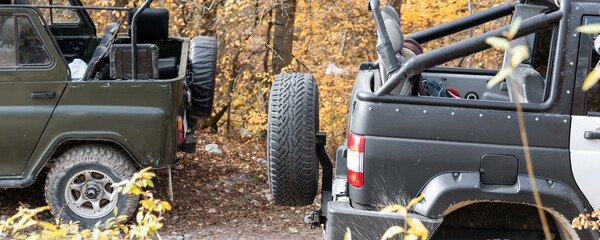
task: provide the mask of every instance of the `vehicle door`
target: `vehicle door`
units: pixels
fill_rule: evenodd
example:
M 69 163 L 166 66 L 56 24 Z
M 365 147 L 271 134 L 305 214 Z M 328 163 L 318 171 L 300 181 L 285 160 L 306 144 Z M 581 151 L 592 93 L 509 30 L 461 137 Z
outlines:
M 16 176 L 21 175 L 66 85 L 68 78 L 68 71 L 64 60 L 38 15 L 34 10 L 27 8 L 5 8 L 0 10 L 0 82 L 0 176 Z
M 600 57 L 600 38 L 597 34 L 582 34 L 580 36 L 580 41 L 577 72 L 577 80 L 574 91 L 573 113 L 571 125 L 570 145 L 571 165 L 574 177 L 578 185 L 594 209 L 600 208 L 600 193 L 597 189 L 597 183 L 600 179 L 598 175 L 598 169 L 600 169 L 600 88 L 597 83 L 585 93 L 582 89 L 582 85 L 586 77 L 594 67 L 599 67 Z M 586 16 L 583 20 L 583 24 L 595 24 L 600 23 L 600 16 Z

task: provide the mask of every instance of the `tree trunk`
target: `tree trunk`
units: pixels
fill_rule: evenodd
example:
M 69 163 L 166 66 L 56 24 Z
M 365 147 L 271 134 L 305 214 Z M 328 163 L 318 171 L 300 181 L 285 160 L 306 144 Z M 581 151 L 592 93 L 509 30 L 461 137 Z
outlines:
M 390 5 L 395 9 L 400 16 L 401 16 L 402 0 L 393 0 Z
M 296 3 L 296 0 L 282 0 L 280 4 L 275 9 L 275 17 L 273 39 L 273 49 L 274 51 L 272 59 L 273 74 L 279 74 L 283 68 L 291 63 L 292 59 L 292 55 L 294 27 Z
M 263 68 L 265 73 L 269 73 L 269 64 L 268 66 L 269 59 L 269 55 L 271 51 L 268 49 L 271 43 L 271 32 L 273 27 L 272 14 L 273 10 L 269 10 L 267 16 L 268 22 L 266 34 L 265 40 L 266 38 L 265 49 L 265 53 L 263 57 Z

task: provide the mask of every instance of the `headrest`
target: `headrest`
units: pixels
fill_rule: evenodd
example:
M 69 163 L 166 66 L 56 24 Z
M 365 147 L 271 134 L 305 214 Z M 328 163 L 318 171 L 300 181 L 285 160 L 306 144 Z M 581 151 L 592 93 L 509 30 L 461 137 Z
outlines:
M 398 14 L 393 7 L 389 6 L 385 6 L 381 11 L 382 15 L 390 40 L 394 49 L 394 52 L 398 53 L 401 49 L 404 41 L 400 23 L 400 18 Z
M 388 35 L 393 47 L 394 51 L 394 52 L 398 53 L 402 49 L 404 40 L 403 34 L 399 24 L 396 21 L 389 19 L 385 20 L 384 21 L 385 25 Z
M 395 9 L 393 7 L 389 6 L 385 6 L 381 11 L 383 19 L 386 20 L 390 19 L 396 21 L 400 26 L 401 21 L 399 16 Z
M 137 21 L 137 40 L 163 40 L 168 38 L 169 22 L 169 13 L 167 9 L 161 8 L 160 9 L 146 8 L 139 17 Z M 137 8 L 133 8 L 129 13 L 128 18 L 128 23 L 131 27 L 131 20 L 133 16 L 137 10 Z
M 520 83 L 525 85 L 524 93 L 522 88 L 518 90 L 518 93 L 512 93 L 520 97 L 520 101 L 527 103 L 542 103 L 544 99 L 544 94 L 545 78 L 529 64 L 519 64 L 515 70 L 513 75 L 517 83 L 513 82 L 512 84 Z
M 0 30 L 0 39 L 3 43 L 8 44 L 14 44 L 15 42 L 15 31 L 14 20 L 13 18 L 9 18 L 4 21 Z

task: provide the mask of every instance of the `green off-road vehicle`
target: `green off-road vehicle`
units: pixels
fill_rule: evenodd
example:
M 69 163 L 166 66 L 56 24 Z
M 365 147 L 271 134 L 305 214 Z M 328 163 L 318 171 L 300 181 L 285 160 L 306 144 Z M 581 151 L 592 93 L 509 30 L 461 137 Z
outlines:
M 79 0 L 21 0 L 13 1 L 1 0 L 0 8 L 0 188 L 22 188 L 32 185 L 45 165 L 51 167 L 46 178 L 45 195 L 53 215 L 63 220 L 79 221 L 84 226 L 92 226 L 97 222 L 113 216 L 113 208 L 118 207 L 118 215 L 132 215 L 137 205 L 137 197 L 120 195 L 113 199 L 109 198 L 114 190 L 110 185 L 128 178 L 140 167 L 168 168 L 175 163 L 177 151 L 195 152 L 196 140 L 193 135 L 195 122 L 210 115 L 213 101 L 215 73 L 216 41 L 210 37 L 196 37 L 190 40 L 168 36 L 168 10 L 148 8 L 153 0 L 148 0 L 139 8 L 101 7 L 84 7 Z M 103 34 L 99 36 L 88 12 L 99 10 L 120 11 L 124 21 L 110 23 Z

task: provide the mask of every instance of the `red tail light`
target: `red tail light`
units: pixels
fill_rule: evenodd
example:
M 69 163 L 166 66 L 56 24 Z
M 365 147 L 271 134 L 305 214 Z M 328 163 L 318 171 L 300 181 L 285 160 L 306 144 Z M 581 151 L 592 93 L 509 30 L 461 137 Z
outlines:
M 364 183 L 363 180 L 363 167 L 364 155 L 365 137 L 351 133 L 350 132 L 348 142 L 347 165 L 347 176 L 349 184 L 355 187 L 362 187 Z

